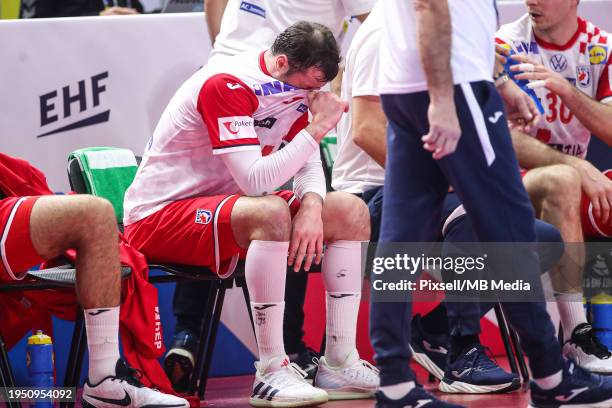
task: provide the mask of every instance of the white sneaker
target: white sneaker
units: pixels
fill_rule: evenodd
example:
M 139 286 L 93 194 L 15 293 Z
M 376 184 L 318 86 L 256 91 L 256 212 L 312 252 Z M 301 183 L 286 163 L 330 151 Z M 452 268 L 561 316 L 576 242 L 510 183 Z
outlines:
M 357 351 L 353 350 L 341 366 L 335 367 L 328 364 L 324 356 L 319 359 L 318 369 L 314 381 L 314 385 L 327 391 L 330 400 L 366 399 L 373 397 L 380 383 L 379 370 L 366 361 L 359 358 Z
M 95 385 L 90 384 L 89 380 L 86 380 L 83 392 L 83 407 L 107 408 L 128 407 L 138 407 L 153 406 L 161 408 L 174 408 L 189 407 L 189 402 L 182 398 L 172 395 L 165 394 L 153 389 L 145 387 L 141 384 L 137 377 L 137 371 L 128 366 L 124 359 L 119 359 L 116 365 L 115 376 L 108 376 Z
M 295 364 L 290 362 L 288 356 L 283 356 L 272 359 L 266 366 L 259 362 L 255 362 L 256 371 L 252 394 L 250 400 L 251 405 L 257 407 L 295 407 L 319 405 L 328 401 L 328 396 L 325 391 L 314 387 L 305 380 L 306 373 Z
M 587 323 L 582 323 L 575 328 L 572 333 L 571 339 L 565 342 L 563 346 L 563 353 L 565 357 L 574 360 L 579 366 L 592 373 L 607 374 L 612 374 L 612 354 L 599 340 L 596 336 L 592 326 Z

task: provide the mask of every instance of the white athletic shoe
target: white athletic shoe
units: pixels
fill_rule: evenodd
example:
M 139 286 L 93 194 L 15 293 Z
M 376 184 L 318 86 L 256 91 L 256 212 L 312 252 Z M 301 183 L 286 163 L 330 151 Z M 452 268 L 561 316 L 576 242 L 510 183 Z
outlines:
M 141 384 L 137 376 L 137 370 L 130 368 L 123 359 L 119 359 L 116 364 L 115 375 L 106 377 L 97 384 L 92 384 L 86 379 L 83 391 L 83 408 L 89 408 L 93 407 L 98 408 L 136 407 L 185 408 L 189 407 L 189 402 L 182 398 L 172 395 L 165 394 L 153 389 L 145 387 Z
M 315 376 L 314 385 L 327 391 L 330 400 L 365 399 L 373 397 L 380 383 L 379 370 L 366 361 L 359 358 L 357 351 L 353 350 L 341 366 L 335 367 L 329 365 L 324 357 L 320 358 L 317 372 Z
M 571 339 L 565 342 L 563 346 L 563 353 L 566 358 L 574 360 L 579 366 L 592 373 L 607 374 L 612 374 L 612 354 L 597 338 L 591 325 L 587 323 L 582 323 L 575 328 L 572 333 Z
M 255 362 L 256 371 L 252 394 L 250 400 L 251 405 L 257 407 L 293 407 L 310 406 L 322 404 L 328 401 L 328 396 L 325 391 L 314 387 L 305 380 L 306 373 L 295 364 L 290 362 L 288 357 L 283 356 L 272 359 L 266 366 L 259 362 Z

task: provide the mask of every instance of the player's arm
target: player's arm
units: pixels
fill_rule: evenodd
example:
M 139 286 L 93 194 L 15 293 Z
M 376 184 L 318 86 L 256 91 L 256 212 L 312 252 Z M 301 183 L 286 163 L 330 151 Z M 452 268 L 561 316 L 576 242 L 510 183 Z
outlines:
M 429 133 L 422 138 L 425 149 L 432 152 L 435 159 L 439 159 L 454 152 L 457 146 L 461 133 L 454 100 L 454 90 L 451 66 L 451 45 L 452 33 L 450 12 L 447 0 L 414 0 L 417 28 L 417 40 L 423 68 L 425 74 L 431 101 L 428 114 L 430 129 Z
M 380 97 L 376 96 L 357 96 L 352 98 L 352 141 L 374 159 L 378 164 L 384 168 L 386 159 L 386 139 L 387 121 L 380 101 Z
M 597 100 L 590 97 L 571 84 L 567 79 L 558 73 L 554 72 L 543 65 L 535 63 L 524 56 L 511 57 L 523 63 L 511 68 L 514 72 L 522 72 L 515 77 L 520 80 L 524 79 L 532 81 L 530 87 L 544 87 L 559 96 L 567 107 L 586 128 L 610 146 L 612 146 L 612 85 L 611 81 L 612 73 L 612 59 L 608 62 L 603 74 L 600 79 Z
M 609 212 L 612 205 L 612 181 L 586 160 L 560 152 L 532 137 L 517 131 L 511 131 L 512 141 L 520 166 L 524 168 L 529 169 L 559 164 L 563 164 L 568 165 L 575 169 L 580 175 L 582 189 L 589 198 L 593 204 L 593 212 L 596 218 L 600 218 L 609 219 Z
M 228 0 L 204 0 L 204 4 L 205 16 L 210 39 L 213 46 L 216 38 L 220 31 L 222 18 L 228 2 Z

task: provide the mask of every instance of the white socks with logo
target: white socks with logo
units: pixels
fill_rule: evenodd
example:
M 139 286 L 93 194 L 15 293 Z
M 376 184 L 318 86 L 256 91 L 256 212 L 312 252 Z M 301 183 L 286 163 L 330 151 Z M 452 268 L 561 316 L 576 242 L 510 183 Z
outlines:
M 89 354 L 89 366 L 88 375 L 90 384 L 95 385 L 107 376 L 115 375 L 115 369 L 117 361 L 120 357 L 119 350 L 118 334 L 119 328 L 119 315 L 120 309 L 118 305 L 114 307 L 106 307 L 87 309 L 84 310 L 85 324 L 86 329 Z

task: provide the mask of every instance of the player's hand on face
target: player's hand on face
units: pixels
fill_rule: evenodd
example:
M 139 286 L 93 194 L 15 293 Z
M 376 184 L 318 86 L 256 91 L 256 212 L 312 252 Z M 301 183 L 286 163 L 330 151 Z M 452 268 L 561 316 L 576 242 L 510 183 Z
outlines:
M 321 261 L 323 252 L 323 224 L 321 215 L 321 211 L 312 210 L 307 208 L 301 207 L 297 214 L 293 219 L 293 225 L 289 250 L 288 265 L 293 267 L 295 273 L 300 270 L 302 263 L 304 264 L 304 270 L 309 271 L 314 260 L 318 265 Z
M 437 160 L 453 153 L 456 149 L 461 135 L 461 131 L 454 102 L 453 97 L 436 101 L 432 100 L 428 109 L 428 116 L 430 129 L 428 134 L 422 137 L 423 148 L 433 153 L 433 158 Z
M 507 113 L 510 128 L 518 130 L 524 133 L 529 133 L 539 117 L 539 112 L 534 102 L 529 95 L 521 90 L 519 86 L 512 81 L 507 81 L 497 89 L 502 97 Z
M 545 88 L 554 93 L 562 97 L 566 96 L 573 91 L 573 87 L 569 81 L 560 74 L 552 71 L 543 65 L 535 62 L 527 57 L 522 55 L 514 55 L 509 57 L 521 63 L 511 67 L 510 70 L 518 74 L 514 79 L 521 80 L 525 80 L 532 81 L 527 86 L 533 89 L 540 88 Z
M 590 200 L 593 206 L 593 214 L 596 219 L 601 220 L 602 224 L 612 225 L 612 181 L 605 175 L 586 160 L 580 160 L 580 164 L 576 167 L 581 177 L 582 190 Z
M 309 108 L 313 116 L 312 122 L 309 126 L 311 135 L 319 142 L 328 132 L 335 128 L 343 113 L 348 111 L 348 104 L 337 96 L 330 92 L 312 91 L 308 95 Z

